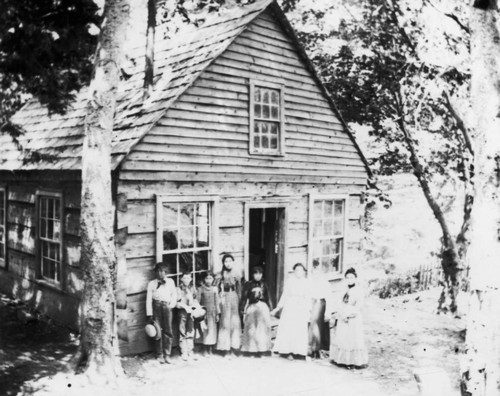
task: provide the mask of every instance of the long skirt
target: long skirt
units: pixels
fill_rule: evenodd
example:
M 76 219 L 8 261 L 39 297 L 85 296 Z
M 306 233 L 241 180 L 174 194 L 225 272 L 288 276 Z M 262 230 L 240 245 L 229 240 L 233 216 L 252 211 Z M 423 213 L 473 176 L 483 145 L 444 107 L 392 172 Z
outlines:
M 250 304 L 247 308 L 244 319 L 244 327 L 242 347 L 242 351 L 247 352 L 268 352 L 271 348 L 271 333 L 270 312 L 268 306 L 264 302 L 260 301 L 254 304 Z
M 218 335 L 216 348 L 217 350 L 228 351 L 231 349 L 239 349 L 241 342 L 241 323 L 239 315 L 239 299 L 237 293 L 234 291 L 229 291 L 225 293 L 222 303 L 221 310 L 221 318 L 220 318 Z
M 309 309 L 310 300 L 305 300 L 300 297 L 297 298 L 293 297 L 287 302 L 283 308 L 279 323 L 273 351 L 283 354 L 294 354 L 306 356 L 308 351 L 308 321 L 310 316 Z
M 327 327 L 324 320 L 326 304 L 325 299 L 314 299 L 313 301 L 310 321 L 309 328 L 309 353 L 313 353 L 317 352 L 321 349 L 328 349 L 327 338 Z
M 215 345 L 217 341 L 217 323 L 216 319 L 217 315 L 217 308 L 216 303 L 215 292 L 211 293 L 203 292 L 200 297 L 200 304 L 205 307 L 206 311 L 206 319 L 205 317 L 206 328 L 202 331 L 202 335 L 201 342 L 205 345 Z
M 330 359 L 333 363 L 347 365 L 360 366 L 364 366 L 368 364 L 368 352 L 365 343 L 363 331 L 363 320 L 361 315 L 351 318 L 346 322 L 342 320 L 337 320 L 337 325 L 332 330 L 330 352 Z

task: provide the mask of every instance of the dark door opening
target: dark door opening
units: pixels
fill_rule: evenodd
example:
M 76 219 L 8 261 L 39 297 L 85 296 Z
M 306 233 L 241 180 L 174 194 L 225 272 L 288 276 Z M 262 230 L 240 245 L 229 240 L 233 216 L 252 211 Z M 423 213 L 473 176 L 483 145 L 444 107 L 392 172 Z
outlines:
M 264 278 L 269 288 L 270 296 L 273 306 L 275 307 L 281 295 L 283 287 L 284 272 L 285 232 L 285 208 L 251 208 L 249 211 L 249 273 L 251 278 L 252 268 L 257 265 L 263 266 L 264 272 Z

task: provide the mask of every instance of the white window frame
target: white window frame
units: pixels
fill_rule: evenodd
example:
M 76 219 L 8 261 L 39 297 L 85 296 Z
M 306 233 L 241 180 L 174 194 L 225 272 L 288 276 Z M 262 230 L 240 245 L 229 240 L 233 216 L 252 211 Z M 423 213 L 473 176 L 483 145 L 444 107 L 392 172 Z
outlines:
M 265 81 L 260 81 L 251 79 L 249 82 L 249 125 L 249 153 L 252 155 L 275 156 L 285 156 L 285 94 L 286 94 L 284 85 Z M 279 109 L 280 111 L 280 116 L 278 121 L 274 120 L 268 120 L 272 122 L 279 122 L 279 134 L 277 143 L 278 147 L 276 150 L 272 149 L 266 149 L 256 148 L 254 145 L 254 127 L 256 119 L 255 116 L 255 87 L 260 87 L 266 89 L 274 89 L 279 91 L 280 99 Z
M 309 194 L 309 209 L 308 244 L 308 271 L 312 268 L 313 257 L 314 253 L 314 242 L 315 240 L 313 236 L 314 228 L 314 202 L 320 200 L 344 201 L 344 209 L 343 236 L 338 238 L 342 240 L 342 250 L 341 259 L 339 262 L 339 270 L 325 275 L 327 275 L 328 280 L 333 280 L 341 278 L 343 273 L 347 248 L 348 223 L 349 213 L 348 215 L 349 199 L 349 194 Z
M 194 251 L 192 248 L 183 249 L 179 248 L 174 250 L 169 250 L 165 251 L 163 248 L 163 205 L 166 203 L 191 203 L 195 204 L 202 203 L 209 203 L 211 222 L 210 229 L 211 247 L 205 250 L 210 252 L 209 257 L 208 270 L 212 271 L 216 262 L 218 251 L 217 239 L 218 233 L 218 220 L 219 196 L 182 196 L 160 195 L 156 194 L 156 263 L 162 263 L 164 254 L 175 254 Z
M 36 190 L 36 227 L 37 259 L 39 279 L 52 285 L 62 289 L 65 274 L 63 252 L 64 236 L 64 205 L 62 192 L 58 192 L 47 190 Z M 60 233 L 59 242 L 41 237 L 41 213 L 40 200 L 44 197 L 55 199 L 59 199 Z M 50 278 L 43 275 L 43 266 L 42 243 L 44 241 L 51 243 L 59 243 L 59 280 Z
M 6 268 L 6 264 L 7 262 L 6 258 L 7 252 L 7 198 L 8 200 L 7 194 L 7 190 L 4 186 L 0 186 L 0 191 L 4 196 L 3 211 L 2 224 L 0 224 L 0 227 L 3 227 L 3 236 L 1 241 L 0 239 L 0 242 L 2 245 L 1 249 L 3 249 L 3 258 L 0 258 L 0 268 Z

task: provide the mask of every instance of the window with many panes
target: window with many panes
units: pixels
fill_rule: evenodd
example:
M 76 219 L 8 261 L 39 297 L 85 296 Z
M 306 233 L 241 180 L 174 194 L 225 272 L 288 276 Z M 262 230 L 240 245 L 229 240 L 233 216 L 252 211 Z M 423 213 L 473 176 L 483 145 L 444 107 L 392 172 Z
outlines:
M 0 187 L 0 267 L 5 267 L 6 259 L 6 204 L 7 198 L 5 189 Z
M 312 214 L 311 219 L 312 237 L 311 235 L 312 250 L 311 254 L 312 262 L 317 261 L 324 273 L 333 274 L 338 273 L 342 271 L 342 265 L 344 246 L 345 222 L 346 215 L 345 212 L 346 199 L 326 199 L 312 198 L 311 206 Z
M 157 208 L 157 262 L 162 262 L 167 265 L 169 274 L 178 284 L 181 273 L 189 270 L 193 275 L 194 284 L 201 284 L 202 274 L 208 271 L 212 266 L 213 236 L 213 205 L 212 201 L 198 202 L 182 202 L 172 201 L 163 197 L 158 197 Z
M 250 152 L 254 154 L 270 154 L 272 155 L 283 154 L 284 150 L 284 139 L 283 88 L 278 85 L 267 83 L 260 83 L 250 82 Z
M 40 273 L 42 278 L 51 282 L 58 284 L 61 282 L 62 230 L 61 224 L 62 216 L 61 196 L 57 195 L 46 195 L 42 193 L 38 197 L 38 214 L 39 218 L 38 227 L 39 251 L 40 263 Z

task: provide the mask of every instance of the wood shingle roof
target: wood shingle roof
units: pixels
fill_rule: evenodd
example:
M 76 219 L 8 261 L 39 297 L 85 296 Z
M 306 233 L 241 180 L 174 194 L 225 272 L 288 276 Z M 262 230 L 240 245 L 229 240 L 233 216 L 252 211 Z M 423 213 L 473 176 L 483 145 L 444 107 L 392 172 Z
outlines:
M 153 93 L 147 101 L 143 103 L 142 94 L 144 63 L 143 47 L 137 55 L 134 68 L 130 72 L 130 78 L 121 81 L 117 102 L 112 151 L 112 168 L 116 168 L 134 146 L 155 124 L 165 113 L 170 106 L 196 79 L 233 41 L 256 17 L 268 7 L 272 0 L 261 0 L 249 5 L 232 9 L 210 18 L 200 27 L 190 26 L 180 31 L 169 40 L 157 40 L 155 48 L 155 87 Z M 33 99 L 14 115 L 12 121 L 21 127 L 24 132 L 18 139 L 18 144 L 7 134 L 0 135 L 0 170 L 81 170 L 81 155 L 84 132 L 83 126 L 86 110 L 87 89 L 83 89 L 65 114 L 49 114 L 46 108 Z
M 112 155 L 112 168 L 116 169 L 141 139 L 165 114 L 169 108 L 195 81 L 206 68 L 229 47 L 232 42 L 247 28 L 250 23 L 267 9 L 271 9 L 291 38 L 306 66 L 328 101 L 332 110 L 344 126 L 369 174 L 371 174 L 368 163 L 317 74 L 312 63 L 301 46 L 290 24 L 275 0 L 257 0 L 255 3 L 231 9 L 219 15 L 210 16 L 201 27 L 188 26 L 169 39 L 158 40 L 158 32 L 155 47 L 155 84 L 153 93 L 147 101 L 143 102 L 144 46 L 138 49 L 134 67 L 126 72 L 131 73 L 128 79 L 122 80 L 119 89 L 114 128 Z M 9 135 L 0 134 L 0 170 L 81 170 L 81 154 L 84 135 L 83 123 L 85 118 L 88 89 L 83 89 L 65 115 L 49 114 L 46 108 L 35 100 L 28 102 L 11 120 L 25 131 L 18 139 L 19 145 L 15 143 Z

